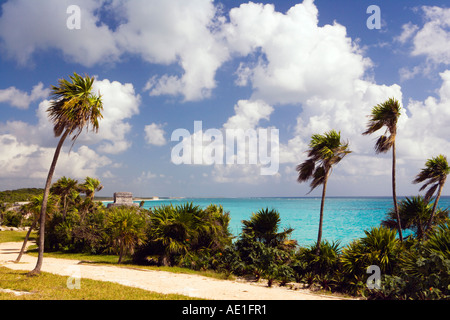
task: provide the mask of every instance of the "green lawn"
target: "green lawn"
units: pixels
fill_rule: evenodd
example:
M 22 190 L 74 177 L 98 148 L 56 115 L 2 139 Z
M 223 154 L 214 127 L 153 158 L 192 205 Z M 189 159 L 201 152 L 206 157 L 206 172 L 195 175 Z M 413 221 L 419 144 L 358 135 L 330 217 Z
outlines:
M 25 238 L 27 232 L 25 231 L 1 231 L 0 234 L 0 243 L 11 242 L 23 242 Z M 36 232 L 32 232 L 29 240 L 35 240 L 36 236 Z
M 147 291 L 142 289 L 129 287 L 109 282 L 97 281 L 86 279 L 82 279 L 80 289 L 69 289 L 67 285 L 68 277 L 43 272 L 38 276 L 28 277 L 26 271 L 15 271 L 4 267 L 0 267 L 0 289 L 8 289 L 20 292 L 27 292 L 28 294 L 17 296 L 13 293 L 0 292 L 0 300 L 193 300 L 193 298 L 176 294 L 163 294 Z
M 192 298 L 186 296 L 174 294 L 166 295 L 112 283 L 87 279 L 83 279 L 81 283 L 81 288 L 72 290 L 67 287 L 67 281 L 68 277 L 42 272 L 38 277 L 28 277 L 26 271 L 16 271 L 0 266 L 0 300 L 192 300 Z M 116 264 L 119 256 L 106 255 L 69 254 L 60 253 L 45 253 L 45 256 L 60 258 L 73 259 L 88 261 L 96 263 Z M 0 243 L 9 242 L 21 242 L 25 239 L 26 232 L 11 231 L 2 231 L 0 234 Z M 1 289 L 8 289 L 16 291 L 24 291 L 32 294 L 16 296 L 15 294 L 2 292 Z M 35 235 L 32 234 L 30 241 L 35 239 Z M 32 251 L 28 254 L 38 254 Z

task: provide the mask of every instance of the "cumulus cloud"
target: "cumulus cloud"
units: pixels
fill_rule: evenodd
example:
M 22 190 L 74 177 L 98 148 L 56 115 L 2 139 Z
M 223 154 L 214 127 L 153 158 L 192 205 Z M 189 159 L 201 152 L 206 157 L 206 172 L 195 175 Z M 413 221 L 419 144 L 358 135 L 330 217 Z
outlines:
M 425 24 L 415 35 L 413 39 L 414 48 L 411 54 L 415 56 L 424 55 L 431 62 L 438 64 L 442 63 L 447 65 L 450 64 L 450 53 L 448 49 L 450 45 L 450 37 L 448 29 L 450 26 L 450 9 L 437 7 L 423 6 L 422 10 L 424 14 Z
M 150 63 L 175 66 L 183 72 L 175 74 L 164 74 L 150 79 L 147 85 L 150 95 L 182 95 L 186 101 L 194 101 L 209 97 L 216 84 L 215 76 L 217 69 L 230 57 L 227 48 L 215 34 L 224 19 L 216 17 L 217 11 L 212 1 L 206 0 L 185 1 L 181 0 L 136 0 L 112 1 L 102 0 L 98 1 L 78 0 L 76 4 L 81 10 L 81 28 L 73 30 L 67 28 L 67 21 L 70 17 L 67 13 L 67 8 L 74 3 L 70 0 L 29 1 L 21 0 L 5 2 L 2 7 L 3 14 L 0 18 L 0 43 L 8 56 L 15 59 L 22 65 L 32 63 L 35 52 L 57 49 L 68 60 L 88 67 L 107 62 L 118 62 L 126 54 L 135 55 Z M 116 16 L 115 26 L 108 26 L 101 21 L 101 12 L 106 10 L 109 16 Z
M 21 179 L 25 178 L 36 179 L 45 179 L 48 173 L 49 167 L 53 157 L 55 149 L 42 147 L 35 144 L 28 144 L 20 141 L 14 136 L 10 134 L 2 134 L 0 137 L 0 148 L 2 152 L 0 155 L 0 178 L 14 178 Z M 83 178 L 87 176 L 97 176 L 99 168 L 100 169 L 113 163 L 109 158 L 100 155 L 86 146 L 81 146 L 77 151 L 73 151 L 69 154 L 65 149 L 61 152 L 55 173 L 55 176 L 68 176 L 76 178 Z
M 93 92 L 102 94 L 103 108 L 103 117 L 100 121 L 98 133 L 84 131 L 76 141 L 76 145 L 91 145 L 98 144 L 97 151 L 103 153 L 116 154 L 126 151 L 131 145 L 128 136 L 131 130 L 131 125 L 127 120 L 138 114 L 141 101 L 140 95 L 135 93 L 133 85 L 127 83 L 123 84 L 119 82 L 105 79 L 94 81 Z M 0 133 L 8 133 L 14 135 L 20 142 L 37 144 L 41 146 L 50 147 L 54 147 L 56 143 L 53 133 L 53 125 L 48 118 L 47 110 L 50 106 L 50 100 L 43 100 L 36 111 L 36 116 L 39 122 L 35 125 L 20 121 L 8 121 L 2 125 L 0 122 Z
M 151 145 L 162 146 L 166 144 L 167 142 L 165 136 L 164 125 L 153 123 L 152 124 L 145 126 L 144 130 L 145 132 L 145 139 L 147 143 Z
M 277 104 L 298 103 L 314 96 L 319 96 L 325 99 L 332 97 L 339 97 L 352 92 L 354 80 L 362 77 L 365 71 L 371 64 L 369 59 L 363 57 L 358 48 L 347 35 L 345 27 L 336 23 L 332 25 L 318 26 L 318 10 L 312 0 L 307 0 L 289 9 L 285 14 L 275 11 L 274 6 L 270 4 L 265 5 L 252 3 L 243 4 L 237 8 L 233 8 L 230 12 L 230 23 L 223 27 L 224 36 L 229 44 L 231 51 L 244 56 L 254 54 L 256 58 L 247 63 L 242 63 L 237 71 L 239 84 L 250 84 L 254 90 L 253 98 L 259 98 L 271 104 Z
M 70 30 L 67 26 L 67 19 L 71 16 L 67 15 L 67 8 L 75 3 L 70 0 L 59 0 L 37 1 L 17 0 L 19 1 L 8 1 L 2 5 L 3 14 L 0 19 L 0 37 L 2 46 L 7 55 L 17 60 L 19 64 L 24 65 L 32 62 L 33 53 L 54 49 L 59 51 L 69 60 L 87 66 L 92 66 L 97 63 L 117 60 L 120 54 L 119 50 L 110 29 L 100 22 L 99 16 L 95 14 L 101 8 L 103 1 L 80 0 L 76 1 L 81 10 L 81 28 L 77 30 Z
M 449 107 L 450 97 L 450 69 L 440 73 L 442 84 L 438 92 L 438 98 L 430 96 L 423 101 L 410 100 L 407 106 L 408 113 L 403 115 L 403 124 L 400 128 L 398 135 L 399 142 L 398 146 L 400 154 L 405 158 L 411 160 L 417 160 L 422 162 L 427 158 L 443 153 L 450 149 L 450 143 L 448 139 L 450 135 L 450 128 L 448 124 L 450 121 L 450 111 Z
M 215 36 L 213 28 L 222 22 L 215 19 L 216 9 L 212 1 L 202 0 L 186 1 L 180 0 L 138 1 L 128 1 L 124 5 L 129 23 L 121 25 L 117 31 L 117 37 L 119 44 L 129 52 L 139 55 L 148 62 L 168 65 L 176 64 L 183 69 L 183 74 L 166 74 L 159 77 L 152 77 L 147 84 L 146 88 L 151 95 L 183 95 L 186 101 L 198 100 L 209 96 L 212 89 L 216 88 L 215 74 L 217 70 L 228 57 L 228 50 Z
M 100 126 L 98 134 L 89 134 L 84 137 L 92 143 L 100 142 L 100 146 L 98 147 L 98 151 L 111 154 L 117 154 L 125 151 L 131 146 L 131 142 L 126 138 L 131 130 L 131 125 L 127 120 L 138 114 L 139 114 L 139 107 L 141 103 L 141 99 L 140 95 L 136 93 L 133 85 L 129 83 L 123 84 L 117 81 L 112 81 L 105 79 L 94 82 L 94 92 L 98 92 L 102 95 L 103 107 L 103 118 L 100 122 Z
M 22 91 L 14 87 L 10 87 L 6 89 L 0 89 L 0 103 L 7 103 L 14 107 L 21 109 L 28 109 L 31 103 L 48 96 L 50 91 L 49 89 L 44 89 L 43 83 L 39 82 L 36 86 L 34 86 L 30 94 Z
M 223 125 L 224 129 L 254 129 L 258 124 L 262 120 L 269 120 L 269 115 L 275 110 L 269 105 L 261 100 L 252 101 L 248 100 L 241 100 L 234 106 L 235 115 L 229 118 L 225 124 Z

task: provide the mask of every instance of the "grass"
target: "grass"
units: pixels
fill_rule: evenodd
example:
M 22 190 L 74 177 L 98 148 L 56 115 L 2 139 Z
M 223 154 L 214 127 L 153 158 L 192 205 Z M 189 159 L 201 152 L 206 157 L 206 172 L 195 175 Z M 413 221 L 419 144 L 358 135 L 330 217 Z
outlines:
M 69 289 L 67 285 L 68 277 L 42 272 L 39 276 L 29 277 L 26 271 L 15 271 L 4 267 L 0 267 L 0 288 L 29 293 L 17 296 L 13 293 L 8 293 L 0 291 L 0 300 L 193 300 L 193 298 L 177 294 L 161 294 L 137 288 L 129 287 L 110 282 L 98 281 L 87 279 L 82 279 L 80 289 Z
M 16 271 L 0 266 L 0 300 L 191 300 L 193 298 L 182 295 L 174 294 L 161 294 L 137 288 L 129 287 L 109 282 L 91 280 L 89 279 L 83 279 L 81 289 L 76 289 L 70 290 L 67 286 L 67 276 L 61 276 L 43 272 L 37 277 L 28 277 L 26 271 Z M 183 268 L 173 268 L 169 267 L 165 268 L 149 267 L 127 264 L 117 265 L 118 255 L 93 255 L 78 253 L 67 253 L 59 252 L 47 253 L 46 251 L 45 256 L 50 257 L 85 261 L 91 263 L 95 263 L 137 268 L 168 271 L 182 273 L 192 273 L 206 275 L 207 273 L 197 272 Z M 23 242 L 27 231 L 2 231 L 0 234 L 0 243 L 13 242 Z M 32 293 L 18 296 L 13 293 L 2 292 L 2 289 L 8 289 L 21 292 Z M 37 246 L 32 245 L 26 253 L 37 256 Z M 35 240 L 37 234 L 32 232 L 29 241 Z
M 0 243 L 11 242 L 23 242 L 25 238 L 27 231 L 3 231 L 1 232 L 0 233 Z M 29 241 L 32 241 L 36 239 L 36 234 L 37 233 L 33 232 L 30 234 L 30 238 Z

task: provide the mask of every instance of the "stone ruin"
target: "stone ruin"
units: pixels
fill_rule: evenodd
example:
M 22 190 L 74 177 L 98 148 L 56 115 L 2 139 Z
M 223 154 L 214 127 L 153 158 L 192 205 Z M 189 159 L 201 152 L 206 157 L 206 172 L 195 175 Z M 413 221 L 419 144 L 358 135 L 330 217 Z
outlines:
M 113 207 L 128 206 L 139 206 L 139 204 L 133 202 L 133 198 L 132 193 L 128 192 L 118 192 L 114 193 L 114 203 L 109 203 L 107 207 L 109 208 Z

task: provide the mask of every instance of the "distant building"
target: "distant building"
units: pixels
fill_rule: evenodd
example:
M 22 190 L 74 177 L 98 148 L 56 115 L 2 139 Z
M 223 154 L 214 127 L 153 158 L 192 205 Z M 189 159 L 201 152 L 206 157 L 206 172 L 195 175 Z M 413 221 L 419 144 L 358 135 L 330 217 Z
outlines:
M 114 193 L 114 203 L 109 203 L 107 207 L 109 208 L 113 207 L 126 206 L 134 206 L 138 207 L 140 205 L 138 204 L 133 202 L 133 198 L 132 193 L 128 192 L 118 192 Z

